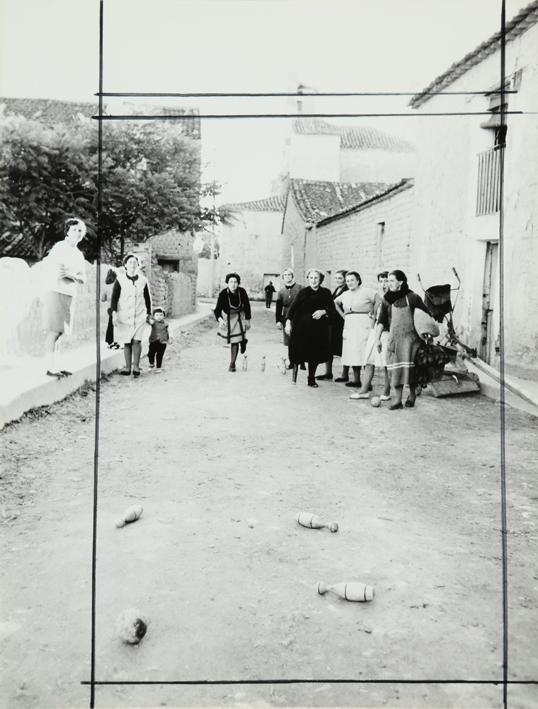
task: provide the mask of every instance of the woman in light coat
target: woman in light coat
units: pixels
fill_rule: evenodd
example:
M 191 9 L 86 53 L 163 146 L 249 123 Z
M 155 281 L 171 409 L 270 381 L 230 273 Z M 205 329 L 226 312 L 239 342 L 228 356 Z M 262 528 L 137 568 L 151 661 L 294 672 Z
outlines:
M 117 341 L 124 344 L 125 367 L 119 374 L 130 375 L 132 371 L 134 377 L 138 377 L 140 373 L 141 342 L 144 336 L 151 313 L 151 301 L 147 279 L 141 272 L 138 257 L 134 254 L 128 254 L 123 261 L 124 270 L 119 270 L 112 292 L 111 305 L 115 336 Z

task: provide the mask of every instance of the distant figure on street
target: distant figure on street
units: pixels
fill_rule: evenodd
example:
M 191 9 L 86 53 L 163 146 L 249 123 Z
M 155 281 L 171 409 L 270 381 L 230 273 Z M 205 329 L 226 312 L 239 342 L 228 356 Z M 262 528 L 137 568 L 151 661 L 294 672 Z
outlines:
M 125 257 L 123 263 L 124 269 L 119 270 L 113 288 L 111 302 L 114 330 L 118 341 L 124 345 L 125 368 L 119 373 L 128 376 L 132 373 L 135 378 L 140 376 L 141 343 L 151 315 L 151 299 L 147 280 L 141 272 L 139 259 L 136 255 L 131 253 Z
M 364 358 L 366 345 L 371 332 L 370 313 L 373 308 L 376 294 L 375 290 L 362 285 L 361 275 L 355 271 L 348 271 L 346 275 L 346 282 L 348 289 L 335 299 L 336 310 L 344 320 L 342 358 L 342 364 L 352 369 L 353 373 L 353 380 L 346 383 L 347 387 L 361 388 L 360 376 L 362 367 L 366 364 Z
M 315 373 L 317 365 L 328 360 L 329 354 L 329 339 L 330 333 L 329 322 L 334 310 L 334 303 L 330 291 L 326 288 L 321 287 L 322 273 L 317 269 L 310 269 L 306 274 L 308 285 L 299 292 L 288 311 L 285 328 L 286 333 L 290 336 L 289 354 L 293 369 L 293 382 L 296 383 L 298 366 L 303 363 L 308 362 L 308 386 L 317 388 Z
M 389 332 L 387 344 L 387 357 L 392 389 L 390 411 L 404 408 L 402 401 L 403 388 L 406 384 L 409 389 L 409 395 L 405 403 L 405 407 L 414 407 L 416 399 L 416 382 L 415 360 L 421 341 L 415 329 L 414 322 L 414 312 L 417 308 L 430 314 L 420 296 L 409 289 L 405 273 L 399 269 L 389 272 L 388 279 L 388 289 L 384 296 L 379 310 L 378 321 L 376 328 L 376 345 L 381 341 L 381 335 L 384 329 L 388 328 Z
M 266 308 L 270 308 L 272 303 L 273 295 L 276 291 L 276 290 L 271 280 L 268 284 L 264 289 L 265 293 L 265 300 Z
M 284 328 L 289 310 L 295 298 L 303 287 L 295 282 L 294 271 L 290 268 L 286 268 L 282 273 L 281 277 L 284 284 L 277 294 L 275 317 L 277 328 L 283 331 L 283 343 L 286 349 L 286 356 L 288 360 L 288 369 L 293 368 L 288 355 L 289 337 L 286 333 Z
M 112 315 L 112 310 L 110 306 L 112 295 L 113 287 L 117 277 L 116 271 L 110 267 L 105 278 L 105 286 L 101 298 L 102 302 L 108 302 L 109 304 L 107 309 L 108 317 L 108 321 L 105 336 L 105 341 L 109 348 L 110 349 L 119 349 L 120 345 L 114 340 L 114 329 Z
M 44 328 L 46 332 L 45 348 L 47 364 L 46 375 L 59 378 L 71 375 L 70 371 L 59 368 L 57 361 L 57 351 L 59 339 L 65 331 L 65 327 L 71 325 L 71 308 L 77 285 L 85 282 L 85 263 L 83 255 L 78 246 L 80 242 L 86 235 L 86 226 L 82 220 L 75 218 L 65 220 L 64 229 L 64 239 L 54 244 L 45 261 L 48 271 L 50 286 L 44 298 Z
M 149 367 L 154 370 L 156 361 L 156 367 L 155 372 L 160 374 L 162 366 L 163 358 L 167 345 L 170 341 L 168 325 L 165 321 L 165 311 L 161 308 L 155 308 L 153 311 L 153 317 L 150 319 L 151 331 L 149 338 L 149 349 L 148 353 Z
M 329 358 L 326 364 L 326 372 L 316 377 L 317 380 L 333 380 L 333 375 L 332 367 L 334 356 L 342 357 L 342 342 L 344 322 L 340 315 L 335 310 L 330 322 L 330 347 Z M 335 279 L 336 287 L 332 294 L 333 301 L 344 292 L 348 290 L 345 280 L 347 270 L 338 270 L 335 274 Z M 334 381 L 339 382 L 348 382 L 349 376 L 349 366 L 343 365 L 341 376 Z
M 236 372 L 236 361 L 239 349 L 245 354 L 248 340 L 246 334 L 251 325 L 251 306 L 246 290 L 240 287 L 240 277 L 237 273 L 233 272 L 226 275 L 225 281 L 227 285 L 219 294 L 214 312 L 218 325 L 218 335 L 226 340 L 231 346 L 231 354 L 229 372 Z

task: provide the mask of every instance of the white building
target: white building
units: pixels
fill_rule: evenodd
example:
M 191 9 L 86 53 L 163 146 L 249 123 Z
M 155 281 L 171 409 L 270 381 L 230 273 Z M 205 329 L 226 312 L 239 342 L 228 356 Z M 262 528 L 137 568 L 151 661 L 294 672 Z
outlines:
M 425 287 L 453 281 L 451 268 L 456 267 L 463 283 L 454 320 L 460 335 L 467 344 L 478 349 L 479 357 L 495 367 L 498 363 L 499 331 L 499 298 L 500 162 L 504 138 L 504 291 L 505 359 L 507 372 L 520 377 L 538 378 L 538 232 L 538 116 L 530 114 L 538 112 L 538 0 L 535 0 L 510 21 L 506 28 L 506 130 L 501 126 L 500 115 L 501 95 L 500 33 L 495 34 L 447 70 L 411 101 L 411 106 L 419 112 L 452 112 L 483 113 L 487 115 L 441 116 L 418 118 L 418 160 L 415 184 L 416 215 L 410 262 L 421 275 Z M 442 91 L 481 92 L 477 95 L 435 95 Z

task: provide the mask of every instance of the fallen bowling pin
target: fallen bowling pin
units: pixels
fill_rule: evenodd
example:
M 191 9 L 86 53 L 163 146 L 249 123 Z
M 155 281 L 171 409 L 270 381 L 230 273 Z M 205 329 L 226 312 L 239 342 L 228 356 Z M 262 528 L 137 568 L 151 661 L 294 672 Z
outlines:
M 373 587 L 359 582 L 345 582 L 329 585 L 323 582 L 318 582 L 318 592 L 321 596 L 330 591 L 344 600 L 358 602 L 363 602 L 372 601 L 375 595 L 375 591 Z
M 134 608 L 130 608 L 121 612 L 116 621 L 116 627 L 118 635 L 123 643 L 135 645 L 139 643 L 146 634 L 149 623 L 149 619 L 138 610 Z
M 297 515 L 297 522 L 302 526 L 313 529 L 319 529 L 326 528 L 333 532 L 337 532 L 339 527 L 337 522 L 329 522 L 331 523 L 322 522 L 318 516 L 312 513 L 308 512 L 302 512 Z
M 116 521 L 116 527 L 120 528 L 139 519 L 141 516 L 144 508 L 140 505 L 135 505 L 126 509 L 122 517 Z

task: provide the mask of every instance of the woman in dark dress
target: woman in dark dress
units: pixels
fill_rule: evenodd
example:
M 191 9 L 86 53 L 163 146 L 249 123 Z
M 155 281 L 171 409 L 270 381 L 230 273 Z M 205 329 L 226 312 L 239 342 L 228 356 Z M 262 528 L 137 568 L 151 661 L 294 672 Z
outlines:
M 316 377 L 317 380 L 332 380 L 333 376 L 332 365 L 334 356 L 342 357 L 343 336 L 344 320 L 336 311 L 330 321 L 330 352 L 329 357 L 326 363 L 326 373 Z M 338 270 L 335 274 L 335 279 L 336 287 L 332 294 L 333 301 L 349 288 L 345 282 L 347 270 Z M 343 364 L 341 376 L 335 379 L 336 382 L 347 382 L 349 378 L 349 366 Z
M 330 318 L 334 316 L 334 303 L 330 291 L 320 286 L 322 278 L 321 272 L 316 269 L 310 269 L 307 274 L 307 281 L 308 285 L 299 292 L 288 311 L 286 323 L 286 331 L 290 336 L 289 352 L 290 360 L 293 366 L 293 382 L 296 382 L 298 366 L 304 362 L 308 362 L 308 387 L 318 387 L 315 378 L 315 372 L 318 364 L 329 360 Z
M 251 311 L 250 302 L 246 291 L 240 287 L 240 276 L 236 273 L 228 273 L 225 279 L 227 286 L 219 294 L 214 313 L 219 324 L 218 335 L 226 340 L 231 346 L 231 356 L 229 368 L 229 372 L 235 372 L 237 355 L 240 347 L 242 355 L 246 352 L 247 341 L 246 332 L 250 329 Z
M 388 290 L 385 294 L 378 311 L 376 330 L 376 339 L 375 346 L 379 343 L 383 329 L 389 329 L 387 344 L 387 366 L 391 379 L 391 387 L 394 394 L 391 398 L 390 411 L 404 408 L 402 401 L 403 388 L 406 384 L 409 389 L 409 395 L 405 403 L 405 407 L 410 408 L 415 406 L 417 384 L 415 366 L 415 360 L 421 341 L 414 324 L 414 312 L 417 308 L 430 314 L 420 296 L 409 289 L 405 273 L 399 269 L 389 272 L 388 281 Z

